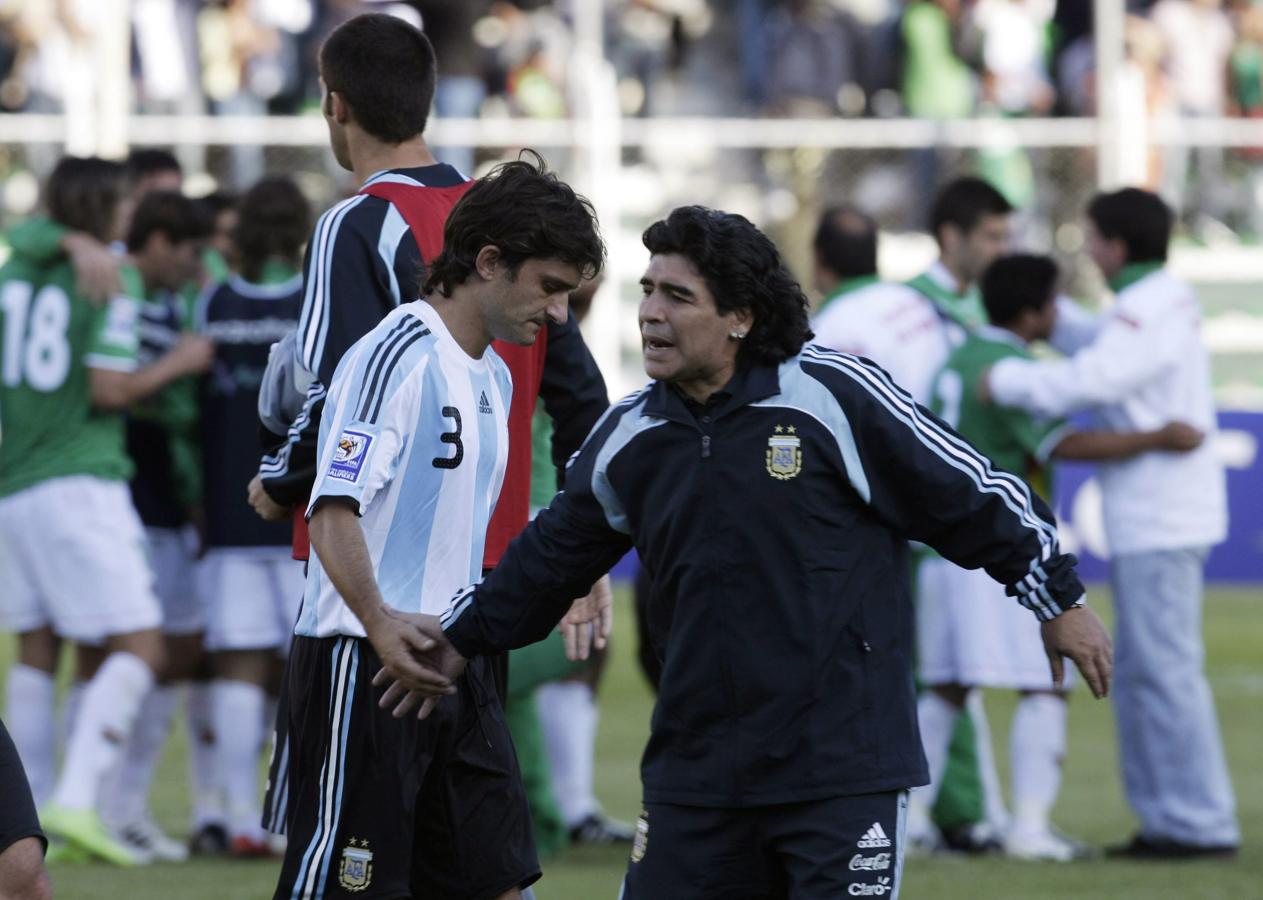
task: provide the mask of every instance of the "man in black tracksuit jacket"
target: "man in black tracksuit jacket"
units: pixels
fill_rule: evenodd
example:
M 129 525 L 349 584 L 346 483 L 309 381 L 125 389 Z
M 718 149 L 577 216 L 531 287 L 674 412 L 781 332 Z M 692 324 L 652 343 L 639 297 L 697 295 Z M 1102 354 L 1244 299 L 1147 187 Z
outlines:
M 443 670 L 453 661 L 541 639 L 592 581 L 634 546 L 654 581 L 649 628 L 664 671 L 642 767 L 646 811 L 624 888 L 627 898 L 893 896 L 898 889 L 905 790 L 928 782 L 917 726 L 907 540 L 922 541 L 962 567 L 983 567 L 1043 622 L 1046 644 L 1076 660 L 1098 696 L 1107 689 L 1109 644 L 1097 618 L 1085 608 L 1072 556 L 1060 553 L 1052 514 L 1018 477 L 999 470 L 868 361 L 807 344 L 805 301 L 768 240 L 743 218 L 687 207 L 645 232 L 652 256 L 640 316 L 648 371 L 658 379 L 611 408 L 569 466 L 564 490 L 518 539 L 485 582 L 458 595 L 442 623 L 450 646 L 435 662 Z M 712 372 L 705 364 L 726 353 L 733 364 Z

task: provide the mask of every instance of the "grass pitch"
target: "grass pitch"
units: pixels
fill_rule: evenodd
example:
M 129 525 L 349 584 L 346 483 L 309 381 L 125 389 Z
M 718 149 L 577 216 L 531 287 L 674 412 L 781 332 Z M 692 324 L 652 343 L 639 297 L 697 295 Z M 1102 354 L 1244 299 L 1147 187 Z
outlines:
M 1220 716 L 1245 839 L 1241 855 L 1235 862 L 1143 864 L 1094 861 L 1068 865 L 1019 863 L 997 858 L 976 859 L 947 857 L 909 861 L 901 896 L 906 900 L 961 900 L 977 898 L 1071 898 L 1081 900 L 1243 900 L 1263 897 L 1263 714 L 1263 656 L 1258 647 L 1263 628 L 1263 593 L 1256 589 L 1216 589 L 1208 592 L 1206 607 L 1207 667 Z M 1136 825 L 1125 803 L 1118 773 L 1113 722 L 1108 703 L 1096 703 L 1080 689 L 1071 702 L 1069 751 L 1056 821 L 1067 833 L 1098 846 L 1122 842 Z M 193 861 L 183 865 L 159 865 L 124 871 L 101 865 L 61 866 L 52 871 L 57 898 L 68 900 L 95 898 L 220 900 L 270 898 L 278 866 L 276 862 Z M 635 668 L 628 592 L 620 590 L 614 652 L 603 687 L 597 763 L 598 792 L 609 814 L 631 822 L 639 812 L 638 760 L 647 731 L 652 696 Z M 591 900 L 617 897 L 627 857 L 625 849 L 578 849 L 544 863 L 544 879 L 535 887 L 539 900 Z M 183 732 L 178 730 L 166 751 L 155 785 L 153 803 L 159 822 L 174 835 L 187 830 Z M 1003 776 L 1007 762 L 1007 735 L 1014 697 L 993 691 L 987 700 Z M 1107 616 L 1109 598 L 1104 590 L 1093 590 L 1093 605 Z M 0 669 L 6 669 L 12 646 L 0 640 Z

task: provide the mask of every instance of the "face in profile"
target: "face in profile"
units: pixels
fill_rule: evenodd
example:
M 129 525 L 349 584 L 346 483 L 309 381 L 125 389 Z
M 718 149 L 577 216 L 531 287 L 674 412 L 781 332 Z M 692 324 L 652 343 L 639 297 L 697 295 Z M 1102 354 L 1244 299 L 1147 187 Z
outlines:
M 493 287 L 483 305 L 483 314 L 488 332 L 493 339 L 530 346 L 548 322 L 563 324 L 569 315 L 569 295 L 578 288 L 581 280 L 579 269 L 575 264 L 556 259 L 530 258 L 521 263 L 515 272 L 502 260 L 497 260 L 492 278 Z
M 708 383 L 720 378 L 720 387 L 735 368 L 739 342 L 731 337 L 732 332 L 747 333 L 754 320 L 748 309 L 721 313 L 705 280 L 686 257 L 676 254 L 655 254 L 641 280 L 642 295 L 639 316 L 645 371 L 651 378 L 677 384 L 686 389 L 689 385 Z

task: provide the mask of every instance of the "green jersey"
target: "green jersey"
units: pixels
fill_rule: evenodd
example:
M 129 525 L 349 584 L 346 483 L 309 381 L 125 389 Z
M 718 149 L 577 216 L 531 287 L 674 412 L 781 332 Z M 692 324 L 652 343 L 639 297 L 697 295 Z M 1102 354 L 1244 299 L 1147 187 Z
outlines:
M 1046 500 L 1052 493 L 1048 457 L 1067 428 L 1064 422 L 1040 420 L 1023 410 L 982 403 L 976 390 L 982 373 L 1003 359 L 1015 357 L 1025 359 L 1033 358 L 1027 348 L 1010 332 L 987 325 L 968 335 L 965 341 L 953 351 L 934 382 L 931 409 L 1000 467 L 1022 477 Z
M 125 293 L 102 306 L 95 306 L 74 293 L 75 275 L 64 257 L 46 265 L 16 253 L 0 270 L 0 498 L 53 478 L 84 474 L 115 480 L 127 480 L 132 469 L 125 448 L 122 414 L 95 409 L 91 399 L 88 369 L 135 370 L 139 336 L 139 275 L 132 269 L 123 270 Z

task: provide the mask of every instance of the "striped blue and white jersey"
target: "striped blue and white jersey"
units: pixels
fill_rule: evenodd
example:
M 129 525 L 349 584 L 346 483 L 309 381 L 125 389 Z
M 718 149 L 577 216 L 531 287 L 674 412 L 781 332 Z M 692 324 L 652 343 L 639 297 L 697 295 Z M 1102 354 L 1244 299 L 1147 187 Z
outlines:
M 513 389 L 506 364 L 489 348 L 480 360 L 471 358 L 456 343 L 433 308 L 422 300 L 402 305 L 351 347 L 333 375 L 320 428 L 317 473 L 308 514 L 327 498 L 348 498 L 356 504 L 381 595 L 387 604 L 404 612 L 440 614 L 458 589 L 480 577 L 486 530 L 501 488 L 508 452 L 507 419 Z M 295 633 L 302 636 L 365 635 L 363 627 L 338 594 L 313 547 L 304 598 Z

